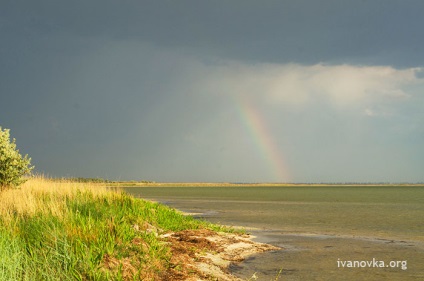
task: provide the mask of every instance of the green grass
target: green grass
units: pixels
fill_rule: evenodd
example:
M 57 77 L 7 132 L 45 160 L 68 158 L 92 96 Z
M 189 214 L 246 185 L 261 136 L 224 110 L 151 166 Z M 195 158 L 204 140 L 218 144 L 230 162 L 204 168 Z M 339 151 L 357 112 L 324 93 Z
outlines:
M 100 187 L 87 187 L 81 183 L 61 183 L 44 180 L 35 184 L 27 183 L 19 190 L 9 190 L 1 193 L 0 224 L 0 280 L 160 280 L 162 272 L 166 271 L 171 253 L 168 245 L 160 238 L 160 234 L 172 231 L 204 228 L 220 231 L 227 229 L 206 222 L 193 219 L 163 205 L 134 198 L 122 192 L 103 190 L 99 192 Z

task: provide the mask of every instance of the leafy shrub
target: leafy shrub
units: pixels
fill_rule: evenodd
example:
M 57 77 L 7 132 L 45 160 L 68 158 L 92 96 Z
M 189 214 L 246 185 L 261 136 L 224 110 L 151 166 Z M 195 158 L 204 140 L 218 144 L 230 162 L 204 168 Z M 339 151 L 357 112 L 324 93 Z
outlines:
M 5 129 L 3 130 L 0 126 L 0 190 L 5 188 L 19 185 L 25 181 L 24 176 L 29 175 L 31 171 L 34 167 L 30 165 L 31 158 L 29 158 L 26 154 L 23 158 L 16 146 L 15 139 L 10 141 L 10 129 Z

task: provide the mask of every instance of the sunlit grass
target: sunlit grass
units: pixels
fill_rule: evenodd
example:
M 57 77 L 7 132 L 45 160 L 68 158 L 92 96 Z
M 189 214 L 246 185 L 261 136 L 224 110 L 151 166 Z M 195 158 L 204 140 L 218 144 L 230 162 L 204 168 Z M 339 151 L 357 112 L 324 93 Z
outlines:
M 100 184 L 51 180 L 40 177 L 31 179 L 19 188 L 0 192 L 0 280 L 161 280 L 161 274 L 166 271 L 171 254 L 168 245 L 161 240 L 159 235 L 171 231 L 204 228 L 223 230 L 223 228 L 185 216 L 171 208 L 155 203 L 137 199 L 117 190 L 111 190 Z
M 37 214 L 41 215 L 45 215 L 49 214 L 61 218 L 67 215 L 69 211 L 67 207 L 66 202 L 76 199 L 80 199 L 88 195 L 94 198 L 106 197 L 111 198 L 119 196 L 117 193 L 112 193 L 104 186 L 92 184 L 86 184 L 68 181 L 54 181 L 40 177 L 36 177 L 31 179 L 18 188 L 6 190 L 0 193 L 0 214 L 4 221 L 13 221 L 16 217 L 33 216 Z

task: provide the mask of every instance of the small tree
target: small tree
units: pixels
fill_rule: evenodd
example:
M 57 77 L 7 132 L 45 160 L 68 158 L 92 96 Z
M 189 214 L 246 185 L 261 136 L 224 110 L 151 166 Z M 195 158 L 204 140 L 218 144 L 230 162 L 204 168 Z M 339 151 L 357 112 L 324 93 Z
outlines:
M 15 138 L 10 142 L 10 130 L 6 129 L 2 130 L 0 126 L 0 190 L 10 187 L 17 186 L 25 181 L 24 176 L 29 175 L 31 170 L 35 167 L 30 165 L 31 158 L 29 158 L 26 154 L 23 158 L 16 147 Z

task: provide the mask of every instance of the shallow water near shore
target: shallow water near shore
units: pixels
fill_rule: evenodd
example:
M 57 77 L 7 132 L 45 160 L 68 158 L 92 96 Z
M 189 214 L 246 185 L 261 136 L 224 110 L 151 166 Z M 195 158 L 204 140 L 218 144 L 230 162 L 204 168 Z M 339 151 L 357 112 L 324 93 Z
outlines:
M 284 248 L 280 251 L 269 252 L 251 257 L 241 263 L 233 265 L 230 269 L 233 274 L 247 280 L 254 275 L 260 280 L 274 280 L 279 273 L 279 280 L 424 280 L 424 187 L 391 186 L 365 187 L 328 186 L 264 187 L 238 187 L 133 187 L 124 189 L 135 196 L 158 201 L 212 222 L 236 226 L 243 226 L 256 237 L 256 241 L 268 243 Z
M 424 258 L 424 248 L 422 243 L 357 237 L 343 237 L 327 235 L 307 234 L 289 234 L 277 231 L 254 231 L 253 234 L 259 237 L 254 241 L 269 243 L 284 249 L 280 251 L 268 252 L 251 257 L 241 263 L 231 267 L 233 274 L 244 279 L 248 279 L 254 274 L 258 276 L 258 280 L 274 280 L 276 276 L 280 276 L 278 280 L 423 280 L 424 276 L 423 268 Z M 347 261 L 358 261 L 358 267 L 348 267 Z

